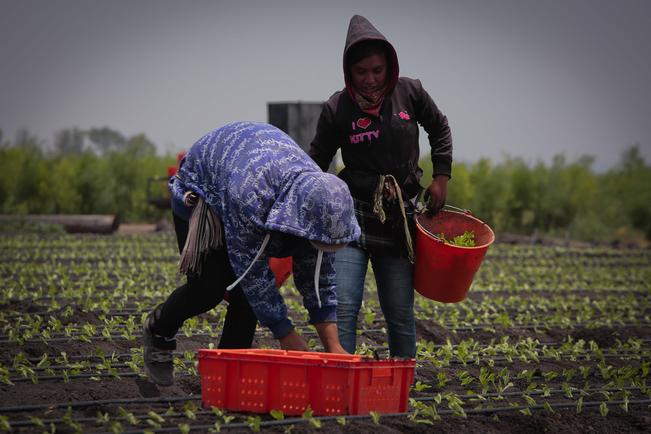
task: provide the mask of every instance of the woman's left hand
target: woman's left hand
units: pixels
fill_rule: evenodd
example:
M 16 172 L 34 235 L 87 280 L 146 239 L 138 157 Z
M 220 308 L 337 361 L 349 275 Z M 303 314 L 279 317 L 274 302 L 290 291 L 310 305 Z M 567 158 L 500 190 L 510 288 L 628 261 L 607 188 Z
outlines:
M 433 215 L 437 214 L 446 203 L 447 193 L 447 186 L 449 177 L 445 175 L 436 175 L 428 187 L 429 199 L 426 204 L 427 210 Z

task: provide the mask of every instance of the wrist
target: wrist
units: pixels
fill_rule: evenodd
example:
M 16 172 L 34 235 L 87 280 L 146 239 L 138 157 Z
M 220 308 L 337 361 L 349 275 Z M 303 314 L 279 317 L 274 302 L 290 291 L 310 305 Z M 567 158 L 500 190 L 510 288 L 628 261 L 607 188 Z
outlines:
M 285 336 L 278 339 L 281 349 L 285 350 L 302 351 L 309 351 L 309 347 L 305 341 L 301 336 L 297 334 L 295 330 L 293 330 Z
M 342 348 L 339 340 L 337 326 L 335 322 L 321 322 L 323 323 L 314 324 L 321 341 L 326 352 L 341 352 Z

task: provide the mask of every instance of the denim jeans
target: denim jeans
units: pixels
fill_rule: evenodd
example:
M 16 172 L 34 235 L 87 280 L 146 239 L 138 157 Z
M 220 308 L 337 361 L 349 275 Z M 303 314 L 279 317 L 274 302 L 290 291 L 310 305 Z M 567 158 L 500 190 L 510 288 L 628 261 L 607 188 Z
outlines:
M 357 320 L 363 297 L 365 277 L 370 259 L 375 276 L 379 301 L 387 325 L 389 349 L 391 357 L 415 357 L 415 340 L 414 293 L 412 272 L 413 268 L 408 259 L 383 255 L 370 255 L 364 250 L 354 247 L 345 247 L 336 253 L 335 267 L 337 275 L 337 322 L 340 341 L 345 350 L 353 354 L 356 348 L 356 338 Z

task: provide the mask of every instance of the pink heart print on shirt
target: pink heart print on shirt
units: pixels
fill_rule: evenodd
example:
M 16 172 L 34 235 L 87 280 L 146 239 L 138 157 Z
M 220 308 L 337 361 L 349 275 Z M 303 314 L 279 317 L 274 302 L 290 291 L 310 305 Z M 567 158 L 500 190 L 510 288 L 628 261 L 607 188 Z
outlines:
M 365 117 L 357 120 L 357 126 L 363 129 L 366 129 L 371 123 L 371 122 L 370 118 L 366 117 Z

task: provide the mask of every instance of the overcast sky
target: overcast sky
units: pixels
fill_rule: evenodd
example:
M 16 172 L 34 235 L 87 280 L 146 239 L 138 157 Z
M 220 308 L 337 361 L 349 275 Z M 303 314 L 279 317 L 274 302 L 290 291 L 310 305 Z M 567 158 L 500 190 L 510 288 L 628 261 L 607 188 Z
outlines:
M 638 143 L 647 162 L 651 160 L 651 0 L 491 0 L 295 1 L 47 0 L 0 0 L 0 128 L 10 140 L 21 126 L 49 142 L 57 131 L 69 127 L 85 128 L 108 126 L 128 135 L 143 132 L 164 151 L 182 150 L 213 128 L 234 120 L 267 121 L 267 101 L 322 101 L 343 87 L 342 54 L 349 19 L 355 14 L 365 15 L 394 45 L 398 53 L 401 75 L 419 78 L 449 120 L 453 132 L 455 160 L 472 162 L 483 156 L 499 162 L 505 155 L 549 162 L 552 155 L 562 153 L 571 161 L 586 153 L 595 156 L 598 171 L 615 165 L 624 149 Z

